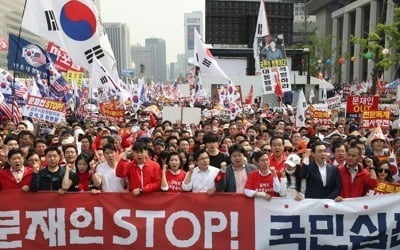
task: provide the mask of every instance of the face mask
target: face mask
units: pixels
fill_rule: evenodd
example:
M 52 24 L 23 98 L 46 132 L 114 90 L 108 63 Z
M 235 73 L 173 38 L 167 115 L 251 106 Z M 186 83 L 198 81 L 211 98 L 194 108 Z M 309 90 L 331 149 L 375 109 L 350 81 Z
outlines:
M 294 173 L 296 169 L 291 170 L 285 169 L 286 173 L 288 173 L 290 175 L 294 174 Z

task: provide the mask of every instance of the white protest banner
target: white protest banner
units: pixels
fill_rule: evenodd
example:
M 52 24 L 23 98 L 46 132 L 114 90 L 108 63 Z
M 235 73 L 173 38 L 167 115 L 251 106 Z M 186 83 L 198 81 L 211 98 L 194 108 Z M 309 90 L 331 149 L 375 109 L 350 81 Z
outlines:
M 198 124 L 201 120 L 201 110 L 200 108 L 180 107 L 176 107 L 164 106 L 162 111 L 162 115 L 163 121 L 170 121 L 173 123 L 191 124 L 192 123 Z
M 369 197 L 346 199 L 342 202 L 325 199 L 306 199 L 299 202 L 293 199 L 281 198 L 273 198 L 269 203 L 262 199 L 256 199 L 255 204 L 256 231 L 255 235 L 256 241 L 255 249 L 267 249 L 271 250 L 292 249 L 304 250 L 313 249 L 400 249 L 400 214 L 398 210 L 399 194 L 386 194 Z
M 35 96 L 28 96 L 28 99 L 26 105 L 23 110 L 23 116 L 34 118 L 54 123 L 60 123 L 65 121 L 65 103 L 57 101 L 50 99 L 43 98 Z
M 201 120 L 201 108 L 195 108 L 185 107 L 183 108 L 182 109 L 182 124 L 190 124 L 192 123 L 199 124 Z
M 162 110 L 162 120 L 165 121 L 169 121 L 173 123 L 177 123 L 181 118 L 181 107 L 178 107 L 164 106 Z
M 328 109 L 339 108 L 341 105 L 341 97 L 339 96 L 333 96 L 335 97 L 328 98 L 327 101 Z

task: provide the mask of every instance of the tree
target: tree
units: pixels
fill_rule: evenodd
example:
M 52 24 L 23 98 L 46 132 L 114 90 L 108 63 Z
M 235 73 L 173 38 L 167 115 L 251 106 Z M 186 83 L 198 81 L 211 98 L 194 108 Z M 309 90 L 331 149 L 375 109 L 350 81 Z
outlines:
M 353 37 L 351 39 L 352 43 L 359 44 L 364 51 L 360 56 L 366 59 L 373 61 L 374 65 L 371 73 L 372 83 L 371 94 L 375 95 L 377 92 L 377 85 L 381 74 L 386 70 L 396 65 L 397 67 L 400 57 L 400 29 L 399 31 L 400 23 L 400 8 L 398 7 L 394 9 L 394 19 L 392 24 L 378 23 L 375 28 L 375 31 L 371 33 L 365 38 Z
M 322 36 L 311 35 L 309 39 L 308 43 L 304 45 L 305 48 L 309 48 L 310 52 L 310 74 L 316 76 L 317 76 L 319 72 L 323 73 L 328 72 L 329 74 L 334 73 L 339 73 L 336 71 L 340 70 L 340 66 L 336 61 L 338 60 L 332 60 L 332 55 L 338 48 L 332 48 L 332 35 L 321 37 Z

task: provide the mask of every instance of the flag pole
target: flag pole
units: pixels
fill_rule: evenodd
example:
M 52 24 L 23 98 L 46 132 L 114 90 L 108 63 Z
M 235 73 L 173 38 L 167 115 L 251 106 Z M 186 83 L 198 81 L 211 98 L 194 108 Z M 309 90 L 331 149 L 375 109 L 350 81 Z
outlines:
M 15 91 L 15 77 L 16 77 L 15 73 L 16 73 L 14 69 L 13 72 L 13 77 L 11 85 L 12 94 L 11 101 L 12 99 L 11 111 L 14 118 L 14 107 L 13 103 L 16 102 Z M 20 48 L 20 44 L 22 29 L 22 22 L 19 28 L 17 44 L 17 53 L 16 53 L 14 62 L 16 62 L 19 54 L 18 52 Z M 26 8 L 27 0 L 25 0 L 23 9 L 22 14 L 22 19 L 24 16 Z

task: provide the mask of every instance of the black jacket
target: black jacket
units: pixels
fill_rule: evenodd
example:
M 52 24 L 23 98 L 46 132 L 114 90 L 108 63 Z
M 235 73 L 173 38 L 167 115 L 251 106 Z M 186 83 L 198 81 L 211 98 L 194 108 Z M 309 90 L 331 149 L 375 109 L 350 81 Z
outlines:
M 325 187 L 323 184 L 321 176 L 319 168 L 315 162 L 312 162 L 308 165 L 303 165 L 300 171 L 300 176 L 306 179 L 306 185 L 305 198 L 328 199 L 333 199 L 340 194 L 341 185 L 341 181 L 339 173 L 337 167 L 329 164 L 326 167 L 326 174 L 327 178 Z
M 37 173 L 35 174 L 34 172 L 30 185 L 30 191 L 58 191 L 62 186 L 62 180 L 64 176 L 65 172 L 65 167 L 60 166 L 58 170 L 55 172 L 49 172 L 47 167 L 41 170 Z M 71 171 L 70 170 L 69 179 L 72 180 L 72 184 L 69 190 L 67 191 L 74 191 L 75 187 L 77 184 L 77 177 L 75 173 Z

